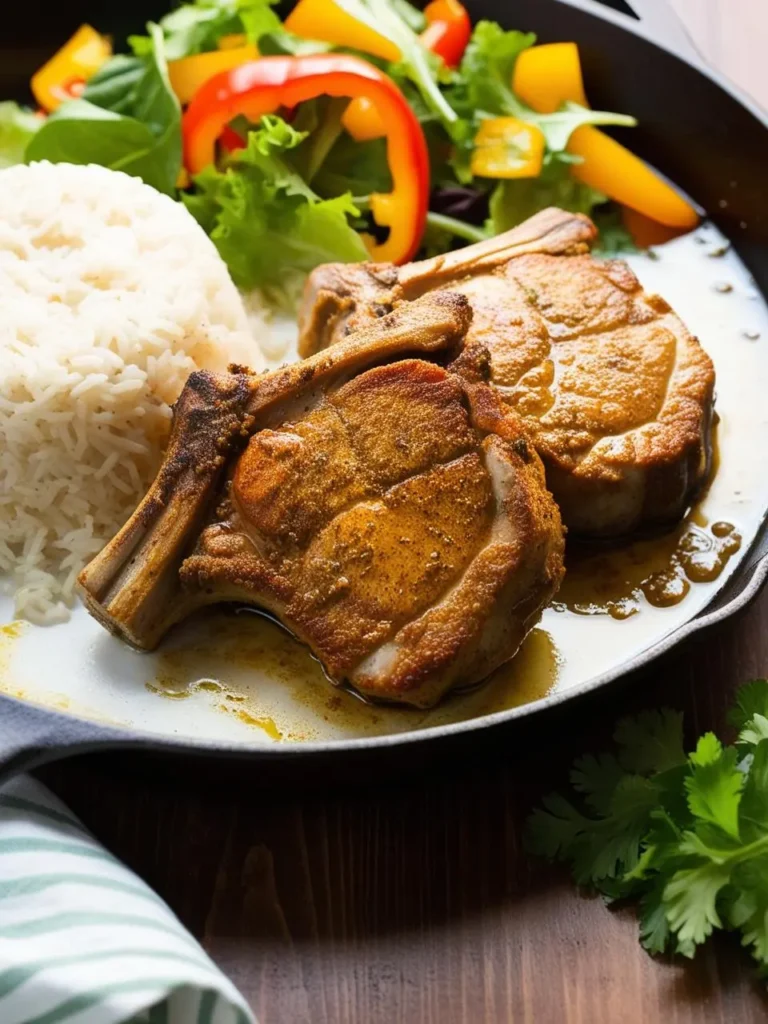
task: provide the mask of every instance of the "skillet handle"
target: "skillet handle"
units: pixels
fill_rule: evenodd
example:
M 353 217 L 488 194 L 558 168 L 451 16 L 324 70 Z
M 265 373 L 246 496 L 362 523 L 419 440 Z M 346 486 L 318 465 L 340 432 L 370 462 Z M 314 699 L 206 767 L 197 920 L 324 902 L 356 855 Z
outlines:
M 71 755 L 120 746 L 142 746 L 142 740 L 125 730 L 110 727 L 97 722 L 79 719 L 0 694 L 0 784 L 18 774 Z
M 635 18 L 607 7 L 598 0 L 557 0 L 614 23 L 643 36 L 652 42 L 672 52 L 698 68 L 706 68 L 706 62 L 696 47 L 683 23 L 671 6 L 668 0 L 623 0 L 635 12 Z

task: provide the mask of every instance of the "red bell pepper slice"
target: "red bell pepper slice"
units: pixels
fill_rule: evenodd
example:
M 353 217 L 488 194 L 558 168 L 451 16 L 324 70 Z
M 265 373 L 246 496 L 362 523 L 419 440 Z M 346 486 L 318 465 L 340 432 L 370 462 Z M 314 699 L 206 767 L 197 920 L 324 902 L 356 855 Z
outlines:
M 472 33 L 471 21 L 468 12 L 458 0 L 432 0 L 423 11 L 428 25 L 421 34 L 420 39 L 425 48 L 440 56 L 448 67 L 454 68 L 459 65 Z
M 425 226 L 429 194 L 429 161 L 425 139 L 419 122 L 402 93 L 388 77 L 369 63 L 349 55 L 313 54 L 309 55 L 265 57 L 214 76 L 199 89 L 183 117 L 184 163 L 191 174 L 196 174 L 215 161 L 215 145 L 228 123 L 241 114 L 253 123 L 282 107 L 291 107 L 321 95 L 355 98 L 363 96 L 371 100 L 386 126 L 386 150 L 393 183 L 392 192 L 371 196 L 371 209 L 375 223 L 390 229 L 387 239 L 381 244 L 366 240 L 372 260 L 401 263 L 412 259 L 418 249 Z

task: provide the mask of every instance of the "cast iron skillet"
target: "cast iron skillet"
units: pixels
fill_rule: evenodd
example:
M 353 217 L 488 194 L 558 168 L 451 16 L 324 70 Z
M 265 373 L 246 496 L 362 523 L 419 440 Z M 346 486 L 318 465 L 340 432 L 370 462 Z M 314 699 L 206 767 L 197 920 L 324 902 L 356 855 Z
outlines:
M 768 298 L 768 193 L 763 182 L 768 160 L 768 118 L 721 77 L 706 69 L 677 22 L 665 10 L 663 0 L 632 0 L 644 16 L 642 21 L 631 15 L 622 0 L 612 0 L 609 8 L 590 0 L 467 0 L 473 19 L 487 18 L 537 32 L 540 41 L 576 40 L 580 46 L 588 94 L 595 107 L 631 111 L 640 123 L 631 133 L 631 147 L 685 189 L 732 242 Z M 410 734 L 331 742 L 258 747 L 177 739 L 121 729 L 61 714 L 0 695 L 0 775 L 27 769 L 62 756 L 113 747 L 227 756 L 303 766 L 309 758 L 335 758 L 343 751 L 355 759 L 400 748 L 462 739 L 490 725 L 482 718 Z M 764 524 L 747 557 L 706 610 L 621 668 L 596 678 L 577 694 L 563 693 L 494 716 L 494 732 L 509 722 L 590 692 L 642 667 L 688 637 L 733 614 L 756 595 L 768 576 L 768 529 Z M 87 18 L 120 34 L 113 5 L 81 4 L 79 12 L 66 5 L 67 26 L 62 26 L 62 42 L 78 22 Z M 39 63 L 40 53 L 29 47 L 30 67 L 17 60 L 12 81 L 0 73 L 4 94 L 22 96 L 30 73 Z M 150 3 L 126 5 L 134 24 Z

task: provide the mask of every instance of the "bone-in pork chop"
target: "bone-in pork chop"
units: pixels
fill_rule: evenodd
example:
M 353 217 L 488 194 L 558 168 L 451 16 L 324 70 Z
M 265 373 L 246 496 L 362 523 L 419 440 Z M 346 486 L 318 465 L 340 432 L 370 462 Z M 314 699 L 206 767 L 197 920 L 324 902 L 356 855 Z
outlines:
M 466 299 L 446 292 L 410 303 L 304 363 L 262 376 L 193 374 L 178 402 L 169 452 L 153 487 L 127 526 L 83 572 L 80 582 L 88 608 L 109 628 L 140 648 L 154 647 L 170 624 L 201 605 L 225 600 L 254 604 L 272 613 L 313 650 L 331 677 L 373 697 L 428 706 L 453 686 L 476 683 L 513 656 L 562 577 L 563 533 L 557 508 L 545 485 L 543 467 L 516 415 L 506 410 L 495 391 L 480 381 L 482 358 L 473 374 L 457 375 L 429 358 L 441 354 L 449 361 L 468 328 L 471 312 Z
M 588 218 L 551 208 L 502 236 L 434 259 L 398 268 L 386 265 L 326 265 L 313 272 L 308 283 L 301 320 L 300 350 L 306 354 L 337 342 L 351 330 L 420 295 L 448 288 L 469 298 L 474 313 L 466 344 L 485 346 L 491 355 L 491 379 L 507 405 L 523 417 L 546 468 L 548 484 L 559 504 L 564 521 L 575 533 L 596 536 L 621 535 L 642 527 L 668 524 L 679 518 L 707 478 L 710 465 L 714 372 L 710 358 L 663 299 L 646 293 L 623 261 L 599 261 L 587 254 L 596 232 Z

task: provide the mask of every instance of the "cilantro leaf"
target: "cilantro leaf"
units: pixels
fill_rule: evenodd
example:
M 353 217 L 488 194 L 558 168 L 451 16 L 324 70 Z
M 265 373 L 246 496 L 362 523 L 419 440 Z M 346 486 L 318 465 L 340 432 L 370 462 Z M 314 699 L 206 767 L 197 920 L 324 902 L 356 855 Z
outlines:
M 604 754 L 599 756 L 587 755 L 575 760 L 570 778 L 574 789 L 585 795 L 585 802 L 593 809 L 602 813 L 608 813 L 618 784 L 625 774 L 613 755 Z
M 664 896 L 667 880 L 665 876 L 659 876 L 645 894 L 640 901 L 640 940 L 645 949 L 652 954 L 660 954 L 665 951 L 669 943 L 671 934 L 664 900 Z
M 228 267 L 236 284 L 243 289 L 280 287 L 287 272 L 308 272 L 320 263 L 332 261 L 356 261 L 366 258 L 364 243 L 348 222 L 359 214 L 349 193 L 322 201 L 300 175 L 291 161 L 291 154 L 306 137 L 278 116 L 262 117 L 260 128 L 249 134 L 247 147 L 233 154 L 223 171 L 209 168 L 195 179 L 196 191 L 183 197 L 187 207 L 209 234 Z
M 663 709 L 659 711 L 645 711 L 634 717 L 621 719 L 615 728 L 614 739 L 618 746 L 618 759 L 624 770 L 647 774 L 662 772 L 684 763 L 686 759 L 683 747 L 682 716 L 679 712 Z
M 745 778 L 739 808 L 739 833 L 744 842 L 751 842 L 768 835 L 768 739 L 763 739 L 756 745 L 748 772 Z
M 706 733 L 699 740 L 695 751 L 690 757 L 692 771 L 685 784 L 690 810 L 697 818 L 720 828 L 729 836 L 739 839 L 738 816 L 744 776 L 736 767 L 738 755 L 734 747 L 724 748 L 714 733 Z
M 24 162 L 24 156 L 27 145 L 44 122 L 31 111 L 21 107 L 13 101 L 2 101 L 0 105 L 0 168 Z
M 739 735 L 739 743 L 745 745 L 756 745 L 768 737 L 768 718 L 756 712 Z
M 738 689 L 736 695 L 736 704 L 728 713 L 728 722 L 739 730 L 743 729 L 756 713 L 768 718 L 768 679 L 755 679 L 745 684 Z
M 730 871 L 728 865 L 709 862 L 697 867 L 676 872 L 666 886 L 663 895 L 669 925 L 675 936 L 677 951 L 689 958 L 694 955 L 696 945 L 701 944 L 721 922 L 716 906 L 717 899 L 721 891 L 729 883 Z
M 569 861 L 577 884 L 588 882 L 611 899 L 636 899 L 640 904 L 640 941 L 651 954 L 671 949 L 689 958 L 716 928 L 737 929 L 764 973 L 768 973 L 768 739 L 756 735 L 745 757 L 743 747 L 724 746 L 713 733 L 703 734 L 687 759 L 682 750 L 682 717 L 674 711 L 649 711 L 619 722 L 614 733 L 618 753 L 582 757 L 576 761 L 570 778 L 575 790 L 584 797 L 589 813 L 554 794 L 528 821 L 528 848 L 550 858 Z M 741 689 L 731 720 L 744 732 L 761 733 L 760 721 L 768 721 L 768 687 L 762 679 Z
M 605 811 L 597 819 L 585 815 L 561 797 L 553 795 L 544 800 L 545 811 L 535 811 L 528 823 L 528 847 L 550 859 L 563 859 L 571 862 L 577 884 L 591 882 L 599 885 L 601 881 L 623 875 L 637 865 L 643 835 L 647 832 L 651 813 L 657 805 L 657 795 L 650 782 L 637 775 L 624 775 L 615 786 L 609 800 L 601 793 L 600 799 Z
M 590 819 L 581 814 L 573 805 L 557 794 L 550 794 L 543 799 L 543 809 L 537 808 L 530 817 L 527 824 L 526 846 L 532 852 L 551 860 L 566 858 L 576 842 L 580 840 L 591 825 Z
M 737 693 L 737 704 L 730 712 L 728 718 L 729 722 L 740 730 L 738 741 L 743 746 L 753 746 L 758 744 L 764 739 L 768 738 L 768 679 L 756 679 L 742 686 Z
M 727 900 L 723 912 L 732 927 L 740 929 L 742 933 L 742 944 L 750 948 L 753 956 L 765 969 L 768 964 L 768 856 L 762 856 L 735 867 L 732 877 L 733 892 L 731 899 Z

